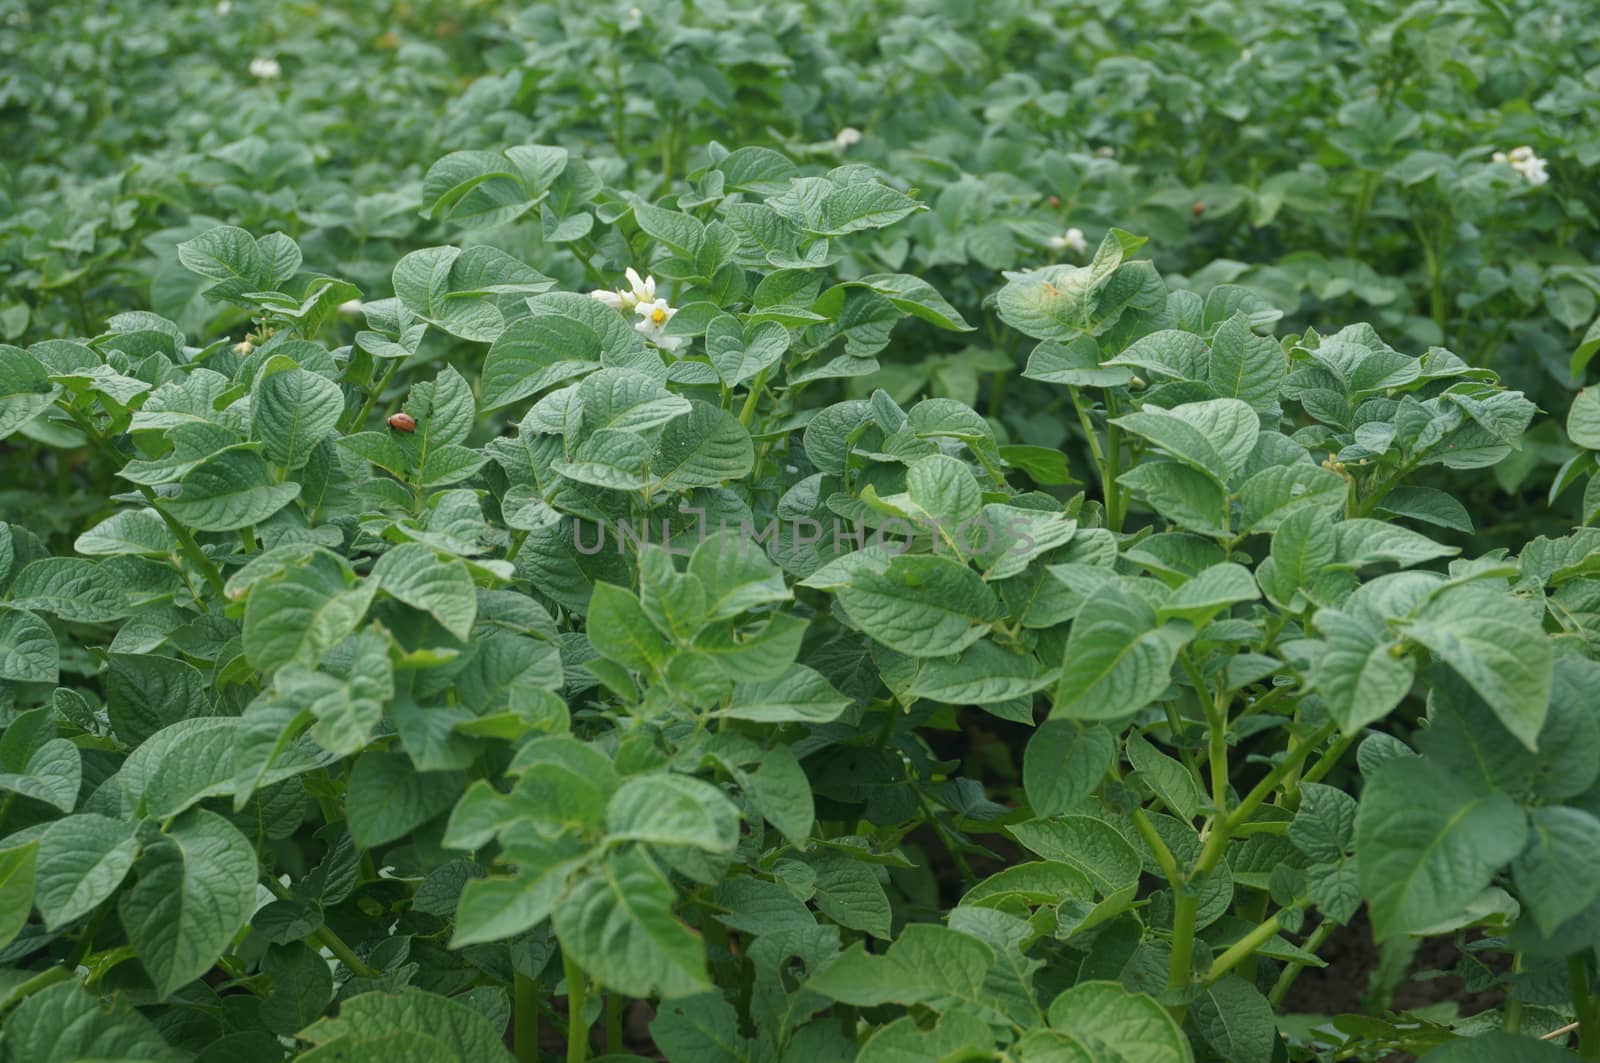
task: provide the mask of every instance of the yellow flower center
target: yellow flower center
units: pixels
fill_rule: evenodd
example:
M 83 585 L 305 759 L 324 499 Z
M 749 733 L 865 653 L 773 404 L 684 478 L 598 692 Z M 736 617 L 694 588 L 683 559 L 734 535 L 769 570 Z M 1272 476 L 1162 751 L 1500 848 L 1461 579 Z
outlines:
M 664 324 L 667 319 L 667 314 L 665 310 L 658 307 L 652 311 L 650 316 L 653 323 L 659 326 Z

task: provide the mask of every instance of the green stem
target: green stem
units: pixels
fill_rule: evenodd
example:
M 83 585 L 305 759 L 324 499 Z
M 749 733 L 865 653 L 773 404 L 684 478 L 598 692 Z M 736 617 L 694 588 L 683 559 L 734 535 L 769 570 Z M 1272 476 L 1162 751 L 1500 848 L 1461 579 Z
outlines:
M 608 1054 L 619 1054 L 623 1052 L 623 1011 L 625 999 L 616 993 L 608 993 L 605 999 L 605 1026 L 606 1050 Z
M 149 485 L 135 484 L 138 490 L 174 535 L 182 551 L 196 566 L 219 597 L 224 595 L 225 583 L 215 565 L 204 553 L 190 531 L 166 512 L 158 503 L 158 497 Z M 95 448 L 120 465 L 126 464 L 127 459 L 103 435 L 88 416 L 70 406 L 64 406 L 64 410 L 84 432 Z
M 763 390 L 768 373 L 768 369 L 762 369 L 752 381 L 744 403 L 738 416 L 741 425 L 748 427 L 753 417 L 759 397 Z
M 1359 258 L 1360 237 L 1363 225 L 1376 186 L 1377 172 L 1367 171 L 1364 175 L 1352 221 L 1349 239 L 1348 256 L 1353 259 Z
M 1269 995 L 1269 1001 L 1275 1007 L 1280 1006 L 1300 973 L 1307 964 L 1299 961 L 1290 961 L 1280 974 Z M 1324 919 L 1301 946 L 1302 951 L 1315 954 L 1340 925 L 1329 919 Z
M 1336 725 L 1330 722 L 1322 727 L 1302 745 L 1290 750 L 1285 756 L 1240 803 L 1216 833 L 1225 838 L 1229 831 L 1244 824 L 1283 780 L 1296 771 L 1313 750 L 1335 731 Z
M 43 971 L 24 982 L 11 992 L 9 1006 L 14 1006 L 28 996 L 73 976 L 73 970 L 61 965 L 57 965 Z
M 568 992 L 567 1063 L 584 1063 L 588 1058 L 588 1028 L 583 1019 L 586 997 L 585 974 L 569 953 L 563 952 L 563 970 Z
M 359 958 L 351 947 L 330 928 L 324 925 L 307 936 L 308 941 L 326 948 L 352 972 L 360 978 L 379 978 L 382 972 L 372 967 Z M 261 880 L 273 894 L 282 900 L 294 901 L 293 894 L 269 874 Z
M 539 1063 L 539 1019 L 540 991 L 537 981 L 518 971 L 514 976 L 514 1012 L 513 1035 L 515 1055 L 518 1063 Z
M 1069 386 L 1068 390 L 1100 480 L 1108 527 L 1111 519 L 1111 488 L 1107 474 L 1107 462 L 1098 434 L 1094 428 L 1089 410 L 1085 403 L 1080 389 L 1074 386 Z
M 372 410 L 381 397 L 404 358 L 388 359 L 388 364 L 384 372 L 376 382 L 356 414 L 344 427 L 343 431 L 347 434 L 359 430 L 366 422 Z
M 1569 990 L 1579 1026 L 1579 1055 L 1585 1058 L 1600 1058 L 1600 1012 L 1592 995 L 1588 975 L 1586 957 L 1582 951 L 1568 957 Z
M 1505 1032 L 1513 1034 L 1519 1033 L 1522 1027 L 1523 1005 L 1514 977 L 1521 972 L 1523 967 L 1523 960 L 1521 952 L 1514 952 L 1512 958 L 1511 973 L 1513 977 L 1508 989 L 1503 1018 L 1503 1028 Z
M 1133 813 L 1133 818 L 1136 828 L 1155 856 L 1158 864 L 1175 891 L 1181 886 L 1182 874 L 1171 851 L 1155 830 L 1143 808 L 1136 808 Z
M 1107 391 L 1106 396 L 1107 413 L 1106 478 L 1104 486 L 1108 512 L 1108 527 L 1114 532 L 1120 532 L 1125 515 L 1126 501 L 1119 482 L 1122 453 L 1122 429 L 1111 422 L 1117 412 L 1113 395 Z
M 1242 961 L 1252 955 L 1277 934 L 1281 927 L 1278 915 L 1274 914 L 1263 921 L 1237 942 L 1215 958 L 1205 977 L 1208 982 L 1215 981 L 1227 973 Z

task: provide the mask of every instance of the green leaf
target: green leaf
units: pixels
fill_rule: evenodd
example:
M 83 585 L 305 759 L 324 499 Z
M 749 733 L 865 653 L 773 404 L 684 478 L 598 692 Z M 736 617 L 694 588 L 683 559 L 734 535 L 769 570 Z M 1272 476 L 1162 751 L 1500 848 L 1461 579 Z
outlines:
M 1458 1037 L 1439 1047 L 1427 1052 L 1419 1058 L 1419 1063 L 1564 1063 L 1570 1063 L 1573 1056 L 1570 1051 L 1558 1045 L 1531 1037 L 1491 1030 L 1471 1036 Z
M 1416 620 L 1404 626 L 1405 635 L 1426 647 L 1466 681 L 1489 706 L 1503 725 L 1530 750 L 1537 750 L 1538 736 L 1546 715 L 1552 683 L 1553 645 L 1538 624 L 1503 594 L 1470 585 L 1441 596 L 1423 610 Z
M 1104 727 L 1096 725 L 1083 729 L 1071 721 L 1055 719 L 1044 722 L 1029 740 L 1024 753 L 1023 776 L 1025 791 L 1036 816 L 1047 817 L 1064 812 L 1095 791 L 1103 780 L 1115 754 L 1115 742 Z
M 672 773 L 655 773 L 628 778 L 611 798 L 606 813 L 608 839 L 615 841 L 640 841 L 660 845 L 685 846 L 720 853 L 732 851 L 738 840 L 739 813 L 736 806 L 715 786 L 688 776 Z
M 1246 480 L 1240 490 L 1243 530 L 1250 533 L 1271 533 L 1289 516 L 1302 509 L 1309 509 L 1324 517 L 1333 515 L 1344 507 L 1348 491 L 1346 481 L 1337 474 L 1318 465 L 1300 464 L 1267 467 Z
M 687 413 L 668 422 L 663 430 L 648 464 L 651 492 L 666 489 L 678 490 L 715 485 L 747 476 L 754 466 L 754 446 L 748 431 L 734 416 L 711 404 L 695 401 Z
M 821 674 L 804 665 L 794 664 L 775 680 L 735 684 L 728 707 L 716 711 L 718 716 L 768 723 L 798 722 L 807 723 L 826 723 L 838 718 L 851 703 L 851 699 L 842 694 Z
M 1287 833 L 1290 840 L 1298 850 L 1314 863 L 1335 863 L 1343 859 L 1353 845 L 1358 807 L 1355 799 L 1338 788 L 1316 783 L 1303 783 L 1300 788 L 1300 805 L 1289 825 Z
M 1138 465 L 1118 478 L 1117 482 L 1133 491 L 1165 518 L 1193 532 L 1220 538 L 1229 536 L 1229 510 L 1226 492 L 1210 475 L 1181 462 L 1155 460 Z
M 635 848 L 611 853 L 575 881 L 566 899 L 555 910 L 551 919 L 562 946 L 584 970 L 605 987 L 627 996 L 677 998 L 710 989 L 702 941 L 672 914 L 674 889 L 641 851 Z
M 267 519 L 300 495 L 300 483 L 274 483 L 265 460 L 257 453 L 247 450 L 226 450 L 201 463 L 183 476 L 178 496 L 162 500 L 162 505 L 181 522 L 198 531 L 230 531 L 256 524 Z
M 1592 450 L 1600 449 L 1600 388 L 1589 387 L 1580 390 L 1573 400 L 1568 412 L 1566 426 L 1568 436 L 1574 444 Z
M 30 354 L 14 346 L 0 343 L 0 440 L 5 439 L 26 425 L 51 406 L 63 390 L 60 386 L 51 382 L 49 374 L 44 366 Z
M 432 548 L 418 543 L 405 543 L 390 549 L 374 565 L 371 576 L 383 591 L 413 607 L 428 613 L 456 638 L 465 641 L 470 635 L 477 612 L 476 588 L 466 564 L 457 558 L 441 562 Z
M 1363 727 L 1386 716 L 1410 690 L 1415 666 L 1411 658 L 1402 654 L 1402 644 L 1391 636 L 1381 623 L 1361 612 L 1324 609 L 1317 611 L 1313 622 L 1326 639 L 1321 654 L 1314 659 L 1312 672 L 1315 685 L 1340 728 L 1347 735 L 1357 734 Z
M 68 622 L 99 623 L 123 618 L 133 612 L 125 586 L 112 569 L 96 563 L 69 557 L 44 557 L 27 564 L 16 575 L 8 591 L 10 609 L 46 612 Z
M 499 1029 L 480 1012 L 462 1001 L 408 986 L 396 991 L 375 991 L 351 996 L 341 1001 L 337 1015 L 321 1019 L 299 1032 L 298 1038 L 317 1046 L 297 1057 L 301 1063 L 337 1063 L 341 1061 L 391 1059 L 398 1063 L 458 1061 L 510 1063 L 512 1056 L 505 1046 L 503 1026 Z
M 851 573 L 851 582 L 837 591 L 838 600 L 853 623 L 862 628 L 868 635 L 892 649 L 915 656 L 934 657 L 958 653 L 981 637 L 998 614 L 998 605 L 992 592 L 975 571 L 948 558 L 922 555 L 898 555 L 882 568 L 861 567 Z
M 1204 1039 L 1219 1056 L 1230 1063 L 1271 1063 L 1278 1038 L 1276 1022 L 1272 1007 L 1256 988 L 1240 977 L 1231 974 L 1206 986 L 1191 1006 L 1190 1017 Z
M 666 1003 L 658 1009 L 649 1026 L 651 1040 L 669 1063 L 751 1063 L 754 1047 L 749 1040 L 740 1035 L 738 1013 L 718 992 L 711 992 Z
M 21 683 L 56 683 L 59 673 L 59 650 L 53 631 L 42 619 L 23 609 L 0 607 L 0 680 Z
M 1512 864 L 1512 874 L 1521 899 L 1546 938 L 1554 935 L 1561 924 L 1589 906 L 1600 894 L 1600 819 L 1578 808 L 1551 806 L 1530 809 L 1528 845 Z
M 1260 417 L 1248 404 L 1237 399 L 1218 399 L 1180 405 L 1167 410 L 1149 406 L 1138 412 L 1118 418 L 1114 423 L 1142 437 L 1175 459 L 1197 469 L 1223 485 L 1244 467 L 1256 445 L 1260 429 Z
M 603 656 L 636 672 L 653 673 L 666 661 L 667 649 L 664 640 L 651 623 L 638 598 L 623 588 L 602 582 L 595 585 L 589 602 L 586 631 L 591 644 Z
M 36 863 L 39 845 L 37 841 L 30 841 L 25 844 L 0 850 L 0 948 L 9 945 L 26 925 L 34 904 Z
M 0 771 L 0 789 L 46 803 L 63 812 L 71 812 L 76 805 L 82 781 L 82 763 L 78 747 L 66 738 L 50 738 L 29 751 L 24 762 L 4 764 L 8 770 Z
M 77 553 L 90 556 L 115 556 L 132 555 L 163 557 L 176 553 L 178 546 L 175 536 L 156 511 L 148 508 L 120 510 L 82 534 L 74 541 L 73 548 Z
M 40 839 L 40 864 L 37 878 L 35 902 L 48 928 L 55 931 L 88 913 L 115 892 L 132 866 L 139 850 L 132 824 L 91 813 L 83 813 L 62 818 L 49 825 Z
M 264 456 L 274 464 L 291 470 L 304 467 L 318 444 L 335 430 L 344 409 L 344 396 L 337 384 L 323 376 L 303 368 L 295 367 L 270 374 L 257 382 L 251 398 L 252 437 L 262 443 Z
M 1142 736 L 1131 735 L 1125 745 L 1126 755 L 1141 779 L 1161 800 L 1174 815 L 1183 820 L 1192 820 L 1197 815 L 1202 799 L 1194 778 L 1182 763 L 1158 750 Z
M 934 454 L 911 463 L 906 472 L 906 491 L 912 502 L 925 514 L 939 525 L 941 534 L 960 543 L 963 538 L 958 532 L 962 524 L 975 519 L 979 514 L 982 504 L 981 492 L 975 477 L 964 462 L 944 454 Z
M 1251 329 L 1248 313 L 1241 310 L 1220 325 L 1213 337 L 1208 382 L 1219 397 L 1240 399 L 1258 412 L 1269 412 L 1277 407 L 1280 387 L 1287 373 L 1287 363 L 1283 351 L 1273 339 L 1256 335 Z
M 809 863 L 815 874 L 815 895 L 813 899 L 819 911 L 844 927 L 862 931 L 882 940 L 890 937 L 891 910 L 889 901 L 875 868 L 841 852 L 823 851 L 810 859 Z
M 1103 897 L 1138 882 L 1142 864 L 1138 854 L 1124 836 L 1107 821 L 1087 815 L 1070 814 L 1032 820 L 1007 828 L 1019 843 L 1046 860 L 1068 864 L 1084 873 Z
M 602 338 L 583 322 L 572 318 L 550 314 L 517 320 L 509 325 L 494 341 L 485 357 L 480 382 L 480 401 L 485 410 L 503 407 L 600 367 Z
M 892 1002 L 908 1005 L 927 1004 L 941 1011 L 958 1001 L 975 1004 L 983 1000 L 984 978 L 995 959 L 994 951 L 979 939 L 934 924 L 918 923 L 909 925 L 881 956 L 868 954 L 859 942 L 807 982 L 805 987 L 832 999 L 856 1006 L 873 1007 Z
M 1115 982 L 1086 980 L 1059 995 L 1049 1006 L 1048 1017 L 1051 1027 L 1066 1033 L 1081 1044 L 1108 1046 L 1122 1058 L 1147 1063 L 1192 1063 L 1193 1058 L 1188 1041 L 1166 1010 L 1148 995 L 1131 993 Z
M 1493 877 L 1522 850 L 1528 831 L 1524 813 L 1506 794 L 1478 791 L 1427 759 L 1409 759 L 1385 764 L 1369 780 L 1361 800 L 1355 828 L 1361 892 L 1368 898 L 1375 936 L 1382 940 L 1425 928 L 1455 914 L 1489 885 Z
M 143 1063 L 179 1063 L 189 1056 L 169 1047 L 156 1027 L 134 1008 L 123 993 L 100 998 L 75 979 L 48 987 L 23 999 L 6 1021 L 3 1042 L 6 1060 L 20 1063 L 84 1063 L 88 1061 L 139 1061 Z
M 202 809 L 194 809 L 173 823 L 158 841 L 145 847 L 138 860 L 138 881 L 121 895 L 119 907 L 120 922 L 162 1000 L 210 969 L 254 910 L 258 869 L 254 847 L 226 819 Z
M 1177 653 L 1192 635 L 1192 628 L 1181 622 L 1158 625 L 1156 615 L 1147 604 L 1122 590 L 1109 586 L 1094 597 L 1078 612 L 1067 641 L 1061 676 L 1054 699 L 1053 716 L 1083 720 L 1105 720 L 1126 716 L 1151 703 L 1167 689 Z
M 362 754 L 351 771 L 348 789 L 347 810 L 350 831 L 357 844 L 365 848 L 391 842 L 450 808 L 460 795 L 464 785 L 463 774 L 451 771 L 417 771 L 406 754 L 373 750 Z
M 279 1036 L 291 1036 L 321 1017 L 334 995 L 333 975 L 328 961 L 304 943 L 295 942 L 285 945 L 270 945 L 261 962 L 261 971 L 270 981 L 271 993 L 260 1007 L 261 1022 Z
M 357 628 L 376 594 L 381 581 L 372 578 L 347 586 L 342 563 L 326 553 L 318 553 L 307 563 L 290 568 L 280 578 L 251 587 L 245 609 L 242 647 L 251 665 L 265 672 L 290 664 L 314 667 L 325 653 Z

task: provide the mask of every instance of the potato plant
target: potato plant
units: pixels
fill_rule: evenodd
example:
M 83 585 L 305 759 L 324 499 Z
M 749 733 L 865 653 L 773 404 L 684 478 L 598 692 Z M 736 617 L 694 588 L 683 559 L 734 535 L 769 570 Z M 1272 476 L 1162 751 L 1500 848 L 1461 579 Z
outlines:
M 1600 25 L 1586 1 L 1065 5 L 793 0 L 765 5 L 391 0 L 377 2 L 0 4 L 0 1061 L 664 1060 L 670 1063 L 1299 1063 L 1330 1060 L 1520 1063 L 1600 1055 L 1600 411 L 1596 163 Z
M 956 398 L 838 397 L 887 347 L 971 332 L 966 316 L 914 274 L 858 271 L 859 247 L 927 209 L 863 164 L 810 175 L 770 148 L 712 149 L 685 192 L 652 200 L 614 186 L 562 147 L 446 154 L 422 181 L 422 211 L 451 223 L 536 228 L 548 255 L 527 261 L 473 238 L 399 256 L 384 299 L 319 269 L 288 236 L 219 225 L 176 247 L 225 329 L 202 338 L 147 310 L 113 314 L 95 335 L 0 347 L 1 423 L 15 466 L 59 479 L 68 537 L 12 519 L 0 535 L 2 1045 L 6 1058 L 497 1059 L 655 1052 L 668 1059 L 1270 1060 L 1369 1057 L 1400 1047 L 1438 1061 L 1563 1055 L 1534 1036 L 1569 1026 L 1585 1054 L 1600 1051 L 1593 975 L 1600 722 L 1592 706 L 1596 542 L 1588 529 L 1474 556 L 1458 547 L 1474 520 L 1449 490 L 1514 453 L 1537 414 L 1533 402 L 1445 348 L 1399 351 L 1368 325 L 1278 334 L 1279 309 L 1241 285 L 1195 293 L 1165 281 L 1134 235 L 1113 228 L 1086 262 L 1010 272 L 983 308 L 1030 349 L 1021 381 L 1045 415 L 1075 426 L 1091 460 L 1023 441 Z M 1508 989 L 1494 1016 L 1294 1022 L 1278 1008 L 1331 934 L 1367 918 L 1391 979 L 1425 938 L 1455 935 Z M 979 727 L 1012 737 L 1012 749 L 951 754 L 950 736 Z M 623 1028 L 646 1008 L 649 1047 Z M 574 262 L 588 279 L 576 290 L 554 278 Z

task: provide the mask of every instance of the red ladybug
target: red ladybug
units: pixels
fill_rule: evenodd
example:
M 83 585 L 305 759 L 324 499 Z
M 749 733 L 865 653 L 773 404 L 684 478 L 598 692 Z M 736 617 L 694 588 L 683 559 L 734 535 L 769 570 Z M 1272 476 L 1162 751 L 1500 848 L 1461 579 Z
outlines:
M 405 412 L 398 412 L 389 416 L 387 420 L 388 426 L 395 431 L 410 433 L 415 431 L 417 424 L 415 418 Z

